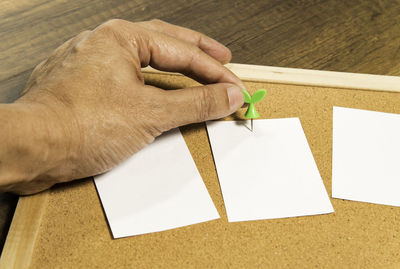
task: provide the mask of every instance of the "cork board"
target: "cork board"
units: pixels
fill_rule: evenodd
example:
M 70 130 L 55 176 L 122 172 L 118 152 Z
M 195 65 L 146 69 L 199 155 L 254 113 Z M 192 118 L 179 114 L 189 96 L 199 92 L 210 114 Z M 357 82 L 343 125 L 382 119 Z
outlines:
M 33 225 L 38 228 L 31 228 L 34 235 L 29 249 L 18 249 L 18 253 L 25 253 L 24 264 L 31 268 L 89 268 L 93 267 L 110 268 L 322 268 L 400 268 L 400 208 L 373 204 L 331 199 L 336 212 L 334 214 L 270 220 L 228 223 L 204 123 L 181 127 L 186 142 L 217 209 L 221 219 L 168 231 L 113 240 L 92 179 L 88 179 L 60 185 L 42 194 L 21 199 L 11 231 L 5 247 L 5 252 L 13 247 L 13 239 L 18 230 Z M 327 191 L 331 196 L 332 106 L 349 107 L 395 113 L 400 113 L 400 93 L 314 86 L 294 85 L 253 81 L 246 81 L 246 86 L 252 90 L 263 88 L 269 89 L 265 101 L 256 106 L 263 118 L 299 117 Z M 170 89 L 186 87 L 197 84 L 186 77 L 166 74 L 146 74 L 146 82 Z M 36 203 L 41 213 L 35 217 L 41 222 L 26 223 L 18 229 L 15 222 L 24 218 L 22 205 Z M 236 116 L 241 117 L 245 110 L 239 111 Z M 19 263 L 17 259 L 8 265 Z M 2 264 L 8 261 L 3 256 Z M 229 117 L 223 120 L 233 120 Z

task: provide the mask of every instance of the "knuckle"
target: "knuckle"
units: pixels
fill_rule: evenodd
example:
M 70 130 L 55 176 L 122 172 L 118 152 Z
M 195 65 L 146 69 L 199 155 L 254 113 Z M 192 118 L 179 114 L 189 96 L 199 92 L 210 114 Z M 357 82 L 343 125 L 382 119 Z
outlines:
M 83 51 L 85 47 L 86 44 L 85 39 L 90 35 L 91 31 L 89 30 L 85 30 L 77 35 L 74 39 L 72 43 L 72 51 L 73 53 L 77 53 Z
M 113 18 L 115 19 L 111 19 L 107 21 L 104 24 L 103 22 L 103 26 L 108 27 L 112 27 L 112 28 L 120 26 L 122 24 L 123 24 L 124 21 L 121 19 L 117 19 Z
M 193 45 L 192 44 L 192 49 L 194 52 L 194 54 L 192 58 L 191 57 L 192 61 L 199 61 L 197 60 L 202 59 L 203 54 L 204 56 L 204 51 L 197 46 Z
M 195 120 L 198 121 L 203 121 L 209 119 L 210 115 L 211 115 L 214 99 L 210 91 L 206 88 L 195 89 L 194 99 L 195 111 L 196 111 Z
M 193 69 L 193 65 L 200 59 L 201 59 L 202 53 L 203 53 L 200 48 L 191 44 L 187 44 L 187 45 L 190 49 L 190 54 L 188 55 L 187 62 L 185 68 L 185 69 L 190 71 L 191 70 Z
M 107 34 L 114 31 L 114 27 L 113 24 L 105 23 L 103 24 L 97 28 L 95 32 L 98 34 Z
M 74 54 L 79 54 L 85 51 L 86 45 L 86 43 L 84 42 L 79 42 L 75 44 L 71 49 L 71 53 Z
M 166 23 L 165 22 L 159 19 L 155 18 L 155 19 L 150 20 L 150 23 L 158 25 L 162 24 Z
M 123 22 L 123 20 L 119 19 L 111 19 L 109 20 L 97 27 L 96 32 L 99 33 L 107 34 L 115 32 L 118 29 L 122 26 Z
M 81 38 L 90 34 L 92 32 L 89 30 L 85 30 L 83 31 L 77 35 L 77 38 Z
M 126 41 L 126 37 L 125 35 L 127 26 L 127 22 L 123 20 L 119 19 L 111 19 L 100 25 L 88 35 L 88 38 L 82 40 L 87 42 L 92 45 L 88 46 L 90 47 L 94 45 L 97 46 L 101 43 L 103 44 L 110 44 L 121 43 Z M 78 42 L 81 43 L 86 43 L 84 42 Z

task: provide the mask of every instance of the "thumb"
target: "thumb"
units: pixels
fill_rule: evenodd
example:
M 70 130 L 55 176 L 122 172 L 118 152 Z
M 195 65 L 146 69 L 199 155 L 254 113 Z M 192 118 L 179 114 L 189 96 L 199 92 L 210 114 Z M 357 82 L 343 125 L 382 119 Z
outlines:
M 171 128 L 192 123 L 221 118 L 230 115 L 242 106 L 244 102 L 244 96 L 241 90 L 237 85 L 226 83 L 220 83 L 216 84 L 211 84 L 203 86 L 193 87 L 178 90 L 174 90 L 166 92 L 169 101 L 168 110 L 172 124 Z

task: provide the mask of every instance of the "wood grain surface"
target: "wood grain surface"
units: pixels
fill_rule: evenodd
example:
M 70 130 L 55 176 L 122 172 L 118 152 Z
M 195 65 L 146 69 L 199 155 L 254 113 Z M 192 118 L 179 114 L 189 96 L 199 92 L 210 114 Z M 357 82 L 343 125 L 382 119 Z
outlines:
M 222 42 L 232 50 L 234 62 L 252 64 L 353 72 L 392 75 L 400 75 L 400 0 L 394 0 L 325 0 L 239 1 L 223 0 L 219 1 L 205 0 L 200 1 L 166 0 L 109 1 L 93 0 L 68 1 L 62 0 L 2 0 L 0 4 L 0 102 L 11 102 L 17 98 L 35 65 L 47 57 L 51 51 L 71 37 L 86 29 L 90 29 L 111 18 L 119 18 L 136 21 L 158 18 L 200 31 Z M 0 248 L 16 203 L 16 196 L 0 194 Z

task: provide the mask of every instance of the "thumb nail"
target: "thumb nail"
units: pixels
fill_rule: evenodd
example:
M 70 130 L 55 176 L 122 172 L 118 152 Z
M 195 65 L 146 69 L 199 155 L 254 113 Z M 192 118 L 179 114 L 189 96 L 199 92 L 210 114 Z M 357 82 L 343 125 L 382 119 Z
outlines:
M 230 109 L 231 111 L 235 111 L 238 109 L 243 105 L 244 101 L 244 96 L 240 88 L 236 86 L 233 85 L 228 88 L 227 87 L 227 92 L 229 100 Z

